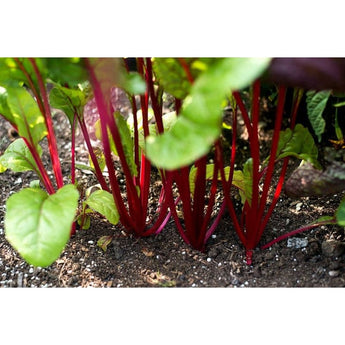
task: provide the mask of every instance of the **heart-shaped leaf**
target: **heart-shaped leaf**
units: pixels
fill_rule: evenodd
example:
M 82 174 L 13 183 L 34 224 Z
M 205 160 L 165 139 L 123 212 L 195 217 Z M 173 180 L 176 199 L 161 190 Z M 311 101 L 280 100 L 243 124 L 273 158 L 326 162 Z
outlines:
M 28 263 L 37 266 L 45 267 L 50 265 L 59 257 L 70 237 L 70 232 L 78 203 L 78 193 L 74 185 L 66 185 L 57 191 L 55 194 L 49 195 L 43 190 L 36 188 L 30 188 L 24 189 L 10 197 L 7 201 L 6 206 L 7 212 L 5 216 L 5 230 L 6 238 L 11 244 Z

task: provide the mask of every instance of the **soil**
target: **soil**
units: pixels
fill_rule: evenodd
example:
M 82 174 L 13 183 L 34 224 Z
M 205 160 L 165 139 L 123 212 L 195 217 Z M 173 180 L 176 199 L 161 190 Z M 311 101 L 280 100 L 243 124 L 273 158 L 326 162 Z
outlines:
M 25 262 L 6 240 L 4 226 L 5 202 L 11 194 L 29 185 L 36 177 L 32 172 L 18 173 L 6 171 L 0 177 L 0 287 L 340 287 L 345 286 L 345 252 L 344 229 L 337 226 L 322 226 L 282 241 L 265 250 L 257 248 L 254 252 L 252 265 L 246 265 L 244 248 L 235 232 L 229 215 L 225 214 L 214 234 L 210 239 L 204 253 L 196 251 L 183 242 L 171 219 L 160 234 L 145 238 L 135 238 L 123 234 L 120 227 L 109 224 L 100 217 L 93 218 L 89 230 L 78 230 L 71 238 L 58 260 L 50 266 L 45 268 L 31 266 Z M 282 194 L 261 241 L 262 245 L 283 234 L 307 224 L 324 215 L 333 215 L 344 193 L 322 197 L 292 199 Z M 60 113 L 54 117 L 64 175 L 68 182 L 70 147 L 67 140 L 70 132 L 65 119 Z M 0 116 L 0 155 L 13 139 L 8 131 L 9 127 Z M 96 244 L 102 235 L 116 235 L 105 252 Z M 87 162 L 87 156 L 83 141 L 79 138 L 77 150 L 77 161 Z M 89 186 L 96 183 L 94 176 L 78 171 L 78 178 Z M 150 200 L 150 212 L 154 215 L 155 209 L 154 200 Z

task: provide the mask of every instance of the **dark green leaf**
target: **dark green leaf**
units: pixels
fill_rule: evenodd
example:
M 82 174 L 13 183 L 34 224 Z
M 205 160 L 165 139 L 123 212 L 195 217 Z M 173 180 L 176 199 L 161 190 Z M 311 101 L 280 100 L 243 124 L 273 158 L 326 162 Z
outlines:
M 65 113 L 69 120 L 71 127 L 73 124 L 74 116 L 79 115 L 77 116 L 82 117 L 84 105 L 86 104 L 87 100 L 82 90 L 76 89 L 70 89 L 60 86 L 56 85 L 51 91 L 49 95 L 50 103 L 53 108 L 60 109 Z
M 278 145 L 277 156 L 277 160 L 290 156 L 296 157 L 296 158 L 307 161 L 313 164 L 314 166 L 319 167 L 319 164 L 317 160 L 318 150 L 316 146 L 313 138 L 307 128 L 303 127 L 301 124 L 297 124 L 293 130 L 289 129 L 289 128 L 284 131 L 281 131 Z
M 322 116 L 324 110 L 331 93 L 331 91 L 308 91 L 306 94 L 307 109 L 308 117 L 316 135 L 320 143 L 321 137 L 325 129 L 325 121 Z
M 345 198 L 343 198 L 336 212 L 336 217 L 338 225 L 343 226 L 345 226 Z
M 82 59 L 78 58 L 47 58 L 42 60 L 46 66 L 48 73 L 48 77 L 55 82 L 59 83 L 61 85 L 66 85 L 66 84 L 70 87 L 75 87 L 79 84 L 83 83 L 88 77 L 88 75 Z

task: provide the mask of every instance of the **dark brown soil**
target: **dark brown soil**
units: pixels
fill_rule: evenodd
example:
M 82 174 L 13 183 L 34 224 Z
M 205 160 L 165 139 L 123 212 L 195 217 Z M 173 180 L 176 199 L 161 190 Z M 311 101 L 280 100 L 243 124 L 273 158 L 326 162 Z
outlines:
M 27 264 L 13 249 L 5 238 L 4 227 L 5 201 L 12 193 L 28 186 L 31 180 L 36 178 L 33 173 L 15 173 L 7 171 L 0 176 L 0 287 L 340 287 L 345 286 L 345 254 L 344 229 L 336 226 L 323 226 L 298 235 L 290 240 L 284 240 L 265 250 L 255 249 L 253 259 L 253 264 L 249 266 L 245 261 L 245 251 L 234 230 L 229 215 L 225 215 L 208 244 L 205 253 L 198 252 L 184 243 L 178 233 L 171 219 L 160 235 L 139 239 L 122 235 L 119 227 L 115 227 L 100 218 L 93 218 L 90 230 L 80 230 L 72 237 L 58 260 L 48 268 L 36 268 Z M 262 238 L 261 245 L 266 243 L 278 236 L 307 224 L 323 215 L 332 215 L 342 199 L 341 194 L 319 198 L 289 199 L 283 193 Z M 57 116 L 58 141 L 66 179 L 68 175 L 69 148 L 67 144 L 66 137 L 69 132 L 62 117 Z M 7 125 L 1 118 L 0 123 L 0 153 L 4 151 L 10 142 Z M 96 244 L 100 236 L 118 234 L 105 252 Z M 78 161 L 85 160 L 85 150 L 81 140 L 78 147 Z M 77 175 L 90 185 L 95 182 L 92 175 L 81 174 Z M 296 242 L 301 239 L 303 247 L 299 248 Z M 150 212 L 154 212 L 155 206 L 153 202 Z

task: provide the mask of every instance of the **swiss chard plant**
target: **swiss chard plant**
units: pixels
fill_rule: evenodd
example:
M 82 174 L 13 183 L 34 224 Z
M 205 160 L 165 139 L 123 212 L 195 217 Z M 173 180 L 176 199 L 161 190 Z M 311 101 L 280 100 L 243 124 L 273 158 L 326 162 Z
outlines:
M 38 266 L 48 266 L 57 259 L 67 242 L 73 229 L 79 194 L 73 183 L 64 182 L 59 156 L 46 84 L 48 61 L 38 59 L 2 58 L 0 62 L 0 114 L 8 120 L 19 134 L 20 138 L 14 141 L 0 158 L 0 171 L 4 172 L 7 168 L 17 172 L 32 170 L 37 173 L 40 183 L 34 183 L 30 186 L 9 197 L 6 204 L 5 227 L 6 237 L 12 245 L 23 257 L 29 263 Z M 42 151 L 40 143 L 46 137 L 53 176 L 51 176 L 41 157 Z M 50 70 L 54 71 L 52 65 Z
M 232 158 L 230 162 L 230 171 L 228 177 L 221 171 L 226 202 L 237 233 L 246 250 L 247 263 L 251 264 L 253 250 L 257 247 L 278 200 L 282 190 L 290 157 L 294 157 L 317 165 L 317 156 L 318 152 L 313 139 L 308 130 L 301 125 L 296 123 L 296 117 L 301 95 L 299 90 L 295 91 L 293 106 L 291 110 L 290 127 L 284 130 L 282 128 L 286 90 L 283 86 L 279 87 L 276 113 L 269 158 L 262 160 L 261 155 L 259 135 L 260 103 L 260 80 L 256 80 L 252 86 L 251 105 L 250 113 L 246 108 L 239 91 L 232 92 L 235 108 L 240 110 L 248 135 L 250 150 L 250 158 L 244 163 L 242 172 L 243 182 L 241 191 L 242 195 L 243 207 L 239 218 L 236 213 L 233 202 L 230 195 L 234 173 L 234 161 L 236 154 L 236 144 L 237 112 L 233 117 L 233 131 Z M 272 185 L 274 174 L 278 174 L 278 180 L 276 187 Z M 273 195 L 270 201 L 270 191 L 273 187 Z M 277 163 L 281 161 L 280 168 Z
M 137 58 L 137 64 L 138 72 L 131 72 L 122 59 L 85 59 L 85 64 L 93 91 L 99 114 L 98 126 L 100 139 L 102 143 L 102 156 L 108 171 L 109 179 L 109 187 L 105 182 L 101 174 L 96 175 L 103 189 L 110 192 L 115 203 L 121 224 L 126 232 L 138 237 L 147 236 L 160 232 L 170 217 L 168 210 L 168 203 L 165 196 L 166 186 L 169 182 L 165 177 L 164 171 L 159 171 L 162 179 L 162 186 L 161 195 L 157 204 L 157 217 L 153 219 L 148 219 L 149 196 L 152 171 L 151 163 L 147 158 L 141 144 L 153 129 L 149 122 L 152 118 L 149 108 L 149 101 L 151 105 L 155 124 L 155 130 L 164 131 L 162 116 L 162 94 L 161 89 L 155 87 L 151 59 Z M 111 101 L 111 90 L 116 87 L 125 90 L 132 105 L 131 126 L 119 112 L 114 111 L 114 107 Z M 113 158 L 114 154 L 118 156 L 124 176 L 125 184 L 125 197 L 123 196 L 120 184 L 114 165 Z M 140 109 L 138 109 L 135 94 L 139 94 Z M 94 148 L 88 146 L 90 154 Z M 102 243 L 107 242 L 107 239 L 101 239 Z M 93 165 L 97 165 L 96 159 Z
M 170 130 L 163 135 L 155 136 L 149 136 L 146 141 L 146 151 L 151 161 L 156 165 L 166 170 L 166 176 L 171 176 L 179 194 L 172 200 L 172 191 L 168 195 L 170 202 L 170 209 L 178 230 L 184 241 L 196 249 L 203 251 L 209 238 L 216 228 L 224 211 L 224 206 L 214 217 L 216 195 L 219 190 L 219 161 L 215 159 L 214 164 L 210 165 L 207 155 L 213 147 L 221 147 L 218 141 L 221 130 L 224 103 L 229 89 L 245 87 L 258 77 L 267 66 L 269 59 L 155 59 L 155 70 L 159 81 L 169 93 L 176 97 L 177 101 L 176 106 L 177 119 Z

